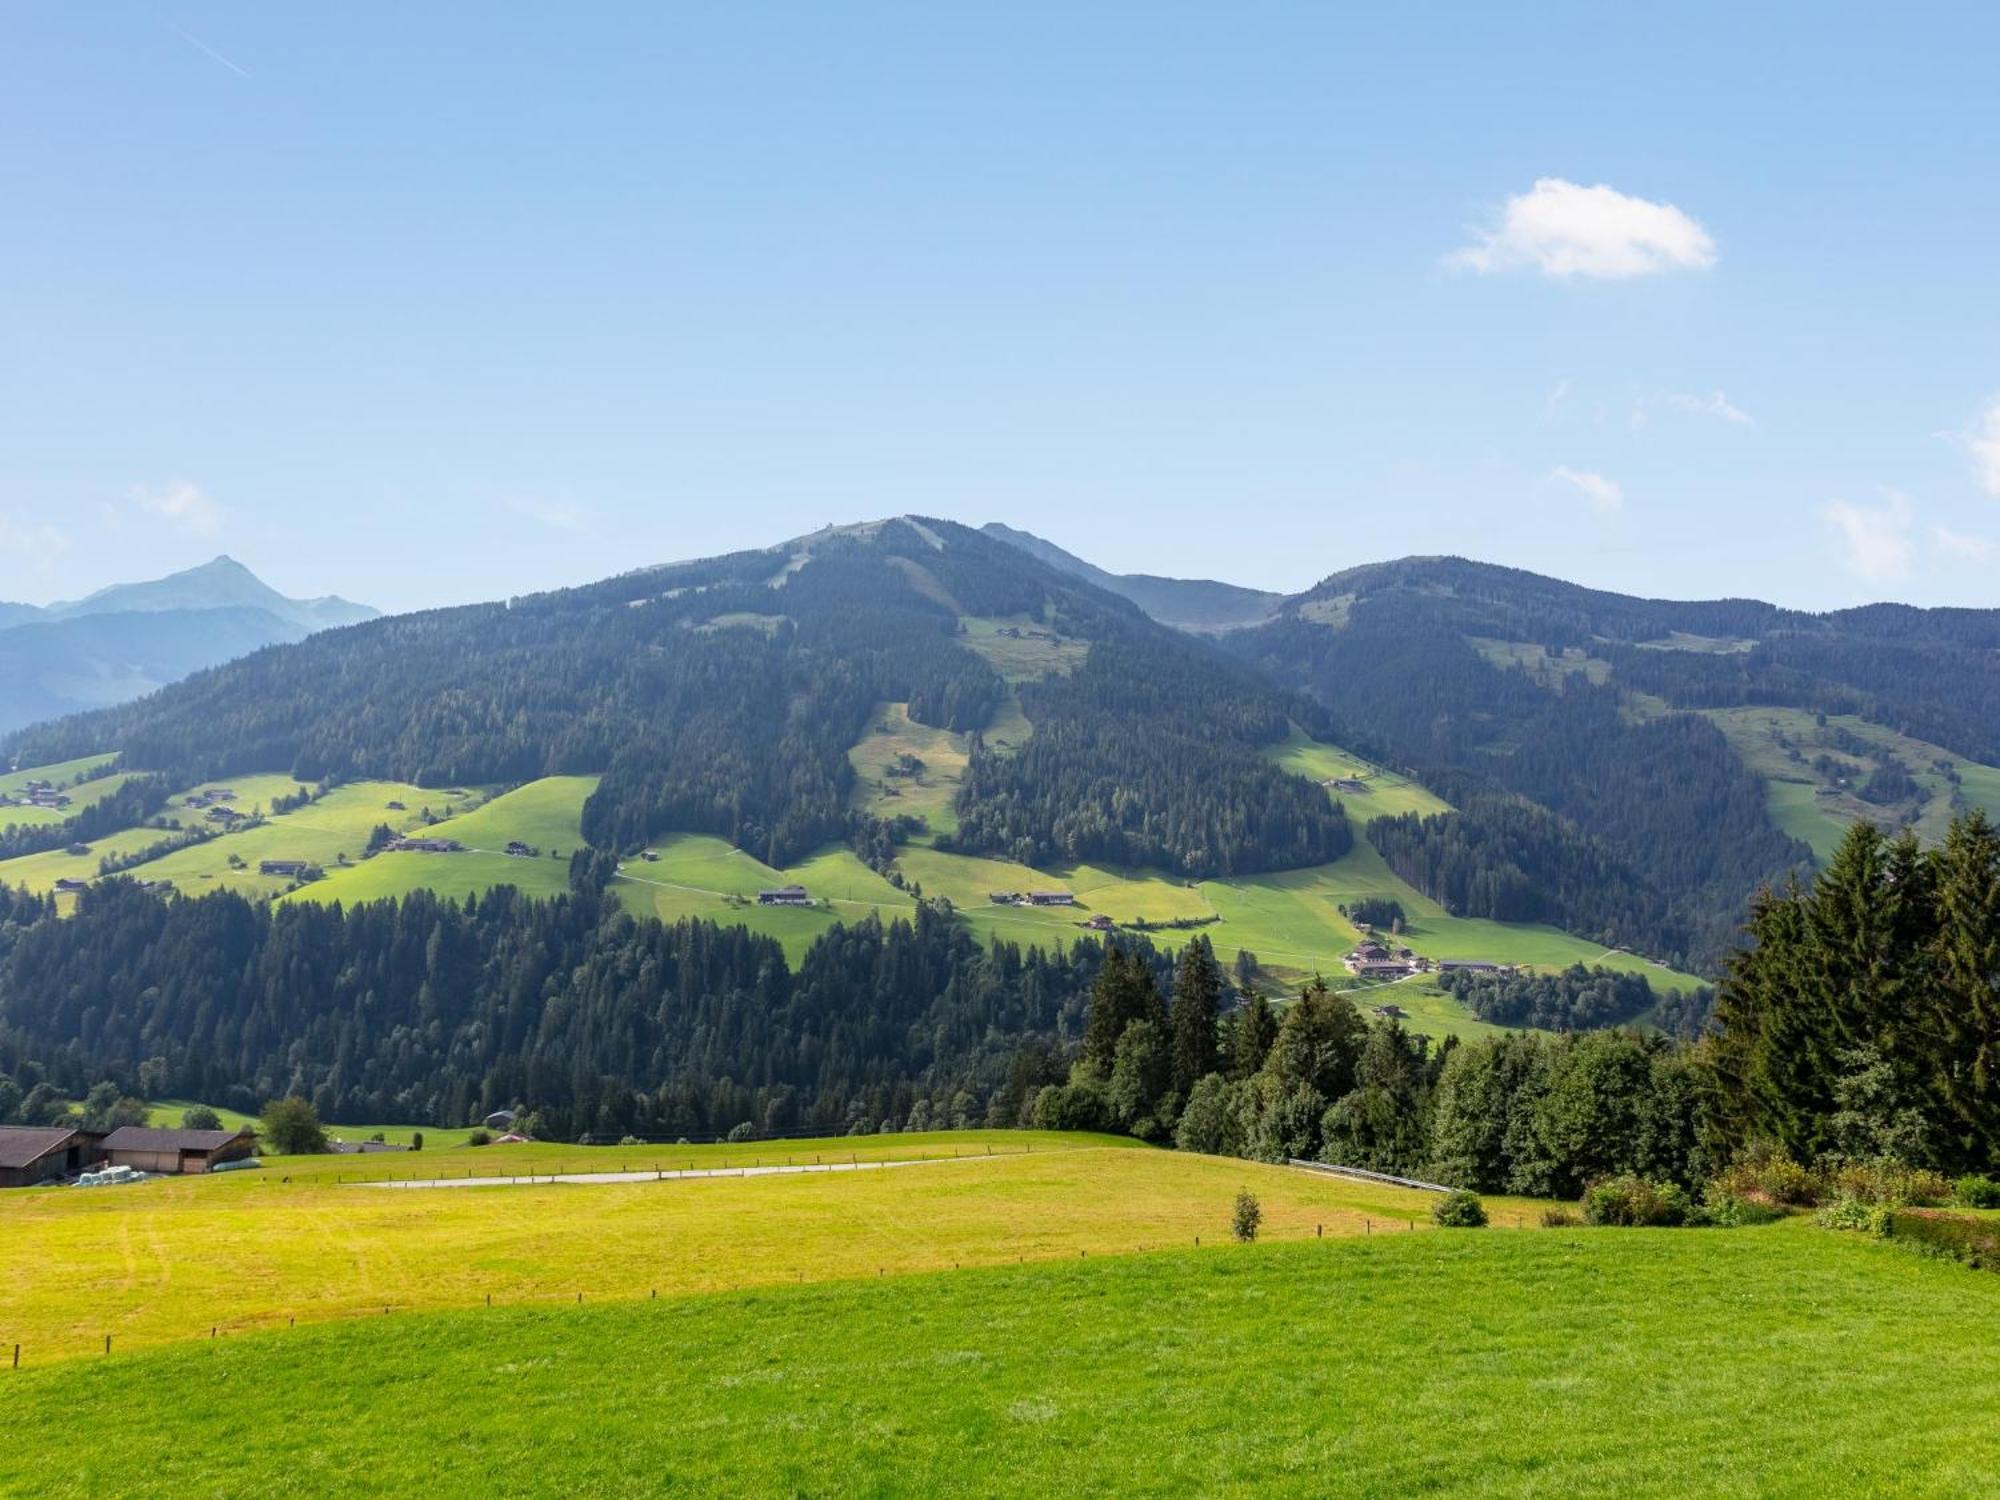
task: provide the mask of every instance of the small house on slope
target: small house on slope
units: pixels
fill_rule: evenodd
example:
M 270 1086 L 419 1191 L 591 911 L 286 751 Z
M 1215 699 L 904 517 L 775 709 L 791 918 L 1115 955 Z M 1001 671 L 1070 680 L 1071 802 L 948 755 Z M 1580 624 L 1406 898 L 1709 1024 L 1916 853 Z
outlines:
M 757 898 L 759 904 L 767 906 L 806 906 L 811 904 L 811 899 L 805 888 L 799 885 L 788 885 L 783 887 L 759 891 Z

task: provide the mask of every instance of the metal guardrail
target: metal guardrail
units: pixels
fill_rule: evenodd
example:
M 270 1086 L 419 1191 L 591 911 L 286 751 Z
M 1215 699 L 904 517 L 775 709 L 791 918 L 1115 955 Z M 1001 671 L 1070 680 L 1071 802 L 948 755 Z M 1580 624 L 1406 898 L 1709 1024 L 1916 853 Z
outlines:
M 1353 1179 L 1437 1193 L 1447 1193 L 1453 1190 L 1443 1185 L 1355 1168 L 1301 1159 L 1288 1159 L 1286 1165 Z

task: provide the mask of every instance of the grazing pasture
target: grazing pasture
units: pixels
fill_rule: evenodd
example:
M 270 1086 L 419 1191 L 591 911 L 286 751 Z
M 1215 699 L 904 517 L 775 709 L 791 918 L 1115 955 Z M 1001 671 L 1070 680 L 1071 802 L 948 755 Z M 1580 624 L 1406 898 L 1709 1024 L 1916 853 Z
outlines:
M 1267 1239 L 1429 1229 L 1430 1195 L 1292 1169 L 1143 1148 L 1123 1139 L 1028 1132 L 950 1132 L 708 1147 L 473 1147 L 359 1157 L 266 1158 L 262 1169 L 106 1190 L 62 1188 L 10 1192 L 0 1250 L 0 1336 L 34 1364 L 86 1357 L 110 1333 L 117 1348 L 311 1321 L 498 1302 L 621 1298 L 741 1287 L 1119 1252 L 1225 1239 L 1235 1191 L 1246 1183 L 1263 1199 Z M 884 1172 L 402 1190 L 356 1185 L 356 1179 L 632 1170 L 812 1162 L 817 1158 L 924 1162 Z M 1494 1206 L 1532 1226 L 1540 1205 Z
M 371 829 L 385 823 L 399 831 L 416 827 L 426 806 L 435 813 L 464 804 L 472 793 L 422 788 L 399 782 L 365 781 L 342 784 L 301 808 L 268 818 L 261 824 L 173 852 L 127 871 L 134 880 L 166 880 L 184 894 L 197 895 L 216 889 L 232 889 L 251 896 L 276 896 L 292 886 L 291 877 L 262 875 L 258 867 L 263 860 L 305 860 L 334 872 L 342 855 L 355 863 L 363 859 Z M 233 807 L 249 811 L 267 808 L 274 778 L 244 778 L 223 783 L 239 793 Z M 178 805 L 173 815 L 184 824 L 200 824 L 204 814 Z M 287 778 L 283 784 L 292 794 L 308 788 Z M 403 810 L 389 808 L 389 802 L 403 802 Z
M 452 855 L 388 850 L 343 869 L 328 871 L 328 878 L 302 888 L 286 899 L 354 903 L 401 897 L 421 888 L 459 899 L 507 884 L 542 897 L 568 890 L 569 858 L 582 843 L 580 827 L 583 804 L 597 785 L 595 776 L 544 777 L 480 803 L 465 793 L 424 793 L 434 811 L 443 812 L 436 799 L 445 794 L 459 799 L 450 805 L 466 809 L 429 827 L 392 825 L 400 832 L 453 839 L 467 847 Z M 538 850 L 534 856 L 509 856 L 504 849 L 515 840 Z
M 1330 790 L 1359 831 L 1376 818 L 1414 812 L 1425 816 L 1452 811 L 1449 805 L 1412 779 L 1387 771 L 1340 748 L 1312 740 L 1295 725 L 1289 738 L 1265 752 L 1280 768 L 1322 784 L 1337 779 L 1355 779 L 1364 782 L 1367 791 Z
M 2000 1279 L 1880 1243 L 1791 1223 L 1746 1230 L 1453 1231 L 1195 1249 L 761 1287 L 651 1301 L 543 1303 L 354 1321 L 6 1372 L 11 1442 L 0 1447 L 0 1490 L 66 1497 L 386 1492 L 505 1497 L 547 1494 L 1131 1494 L 1953 1496 L 1991 1493 L 2000 1474 L 2000 1381 L 1987 1332 L 2000 1312 Z
M 857 778 L 852 800 L 857 810 L 883 818 L 906 816 L 921 818 L 927 827 L 923 839 L 957 831 L 958 821 L 953 805 L 967 762 L 967 736 L 915 723 L 908 715 L 906 702 L 882 704 L 865 735 L 847 754 Z

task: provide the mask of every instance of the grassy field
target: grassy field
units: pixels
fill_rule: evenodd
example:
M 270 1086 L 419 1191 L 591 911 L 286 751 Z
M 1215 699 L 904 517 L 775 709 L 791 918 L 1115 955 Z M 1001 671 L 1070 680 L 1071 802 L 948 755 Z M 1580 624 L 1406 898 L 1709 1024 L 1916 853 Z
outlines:
M 115 751 L 56 763 L 0 772 L 0 793 L 18 794 L 25 791 L 28 781 L 45 780 L 58 787 L 63 787 L 80 777 L 110 765 L 117 757 Z
M 1291 736 L 1265 753 L 1281 768 L 1321 784 L 1335 778 L 1363 780 L 1369 789 L 1362 793 L 1344 791 L 1332 793 L 1359 828 L 1376 818 L 1414 812 L 1425 816 L 1452 811 L 1449 805 L 1414 781 L 1386 771 L 1338 747 L 1313 741 L 1294 725 Z
M 909 718 L 906 703 L 882 704 L 863 739 L 847 754 L 858 778 L 853 797 L 857 810 L 879 817 L 911 816 L 923 819 L 928 828 L 925 838 L 956 831 L 959 823 L 952 804 L 961 784 L 968 757 L 966 736 L 916 723 Z M 916 774 L 901 774 L 896 763 L 904 755 L 923 762 Z
M 253 827 L 174 852 L 126 872 L 136 880 L 167 880 L 183 893 L 197 895 L 214 889 L 232 889 L 251 896 L 270 897 L 283 893 L 292 883 L 291 878 L 260 875 L 259 862 L 268 859 L 304 859 L 336 871 L 340 855 L 357 862 L 363 857 L 371 830 L 383 822 L 398 830 L 416 827 L 426 806 L 436 813 L 465 802 L 472 793 L 421 788 L 398 782 L 368 781 L 339 785 L 314 802 Z M 278 784 L 294 792 L 299 786 L 286 778 L 237 778 L 226 783 L 238 792 L 237 807 L 252 810 L 264 807 Z M 179 807 L 174 816 L 186 823 L 197 823 L 203 814 Z M 391 801 L 404 802 L 403 811 L 387 807 Z
M 0 1446 L 0 1490 L 47 1496 L 347 1494 L 1030 1495 L 1679 1496 L 1980 1495 L 2000 1485 L 2000 1383 L 1988 1332 L 2000 1309 L 2000 1280 L 1883 1244 L 1790 1224 L 1740 1231 L 1457 1232 L 1179 1251 L 608 1304 L 509 1307 L 335 1324 L 7 1373 L 11 1442 Z
M 966 617 L 961 620 L 964 644 L 987 659 L 1008 683 L 1030 682 L 1051 674 L 1068 673 L 1088 657 L 1090 642 L 1063 636 L 1039 620 L 1025 615 L 1003 618 Z
M 1224 1241 L 1236 1190 L 1248 1184 L 1262 1199 L 1268 1239 L 1429 1230 L 1429 1195 L 1284 1168 L 1142 1148 L 1126 1140 L 1019 1132 L 949 1132 L 721 1147 L 473 1147 L 365 1157 L 268 1158 L 262 1169 L 107 1190 L 63 1188 L 10 1192 L 0 1251 L 0 1341 L 22 1343 L 24 1365 L 78 1359 L 103 1345 L 137 1348 L 206 1334 L 405 1311 L 537 1300 L 622 1298 L 1015 1262 Z M 885 1171 L 584 1184 L 394 1190 L 356 1185 L 356 1179 L 749 1165 L 826 1159 L 919 1160 L 927 1164 Z M 1495 1212 L 1534 1227 L 1541 1204 L 1495 1200 Z
M 1765 779 L 1769 814 L 1781 829 L 1808 844 L 1823 864 L 1850 826 L 1863 817 L 1885 825 L 1908 821 L 1926 843 L 1941 840 L 1958 806 L 1977 806 L 2000 818 L 2000 770 L 1959 757 L 1939 747 L 1851 715 L 1829 716 L 1824 730 L 1809 711 L 1766 707 L 1706 710 L 1750 769 Z M 1880 807 L 1855 796 L 1854 790 L 1873 769 L 1875 754 L 1890 754 L 1903 761 L 1926 794 L 1922 802 Z M 1840 765 L 1846 783 L 1828 778 L 1812 765 L 1824 754 Z M 1873 754 L 1861 757 L 1832 742 L 1835 734 L 1867 743 Z M 1940 766 L 1949 767 L 1960 781 L 1956 788 Z
M 719 838 L 677 833 L 652 844 L 656 860 L 625 860 L 615 889 L 628 910 L 670 922 L 689 917 L 740 925 L 778 939 L 795 963 L 815 939 L 838 922 L 853 922 L 874 912 L 886 920 L 913 915 L 915 903 L 844 847 L 831 847 L 786 870 L 776 870 Z M 761 907 L 754 902 L 758 891 L 793 883 L 802 884 L 820 904 L 810 907 Z
M 426 836 L 452 838 L 467 846 L 465 852 L 445 855 L 410 852 L 384 852 L 343 869 L 329 869 L 326 879 L 301 888 L 285 899 L 349 904 L 401 897 L 421 888 L 459 899 L 507 884 L 541 897 L 567 891 L 570 856 L 583 842 L 580 830 L 582 806 L 596 786 L 595 776 L 544 777 L 471 807 L 428 828 L 410 828 Z M 536 857 L 516 857 L 505 854 L 507 843 L 518 840 L 540 850 Z M 436 811 L 439 793 L 425 794 Z M 461 805 L 471 800 L 460 792 Z
M 350 1142 L 369 1141 L 379 1132 L 387 1143 L 408 1146 L 415 1135 L 421 1134 L 431 1152 L 465 1146 L 471 1132 L 470 1128 L 447 1129 L 406 1125 L 336 1125 L 327 1127 L 328 1138 Z M 161 1100 L 150 1103 L 147 1123 L 156 1127 L 180 1128 L 188 1110 L 197 1106 L 194 1100 Z M 255 1128 L 258 1122 L 256 1117 L 217 1106 L 211 1106 L 225 1129 Z M 408 1161 L 426 1160 L 430 1158 L 413 1156 Z

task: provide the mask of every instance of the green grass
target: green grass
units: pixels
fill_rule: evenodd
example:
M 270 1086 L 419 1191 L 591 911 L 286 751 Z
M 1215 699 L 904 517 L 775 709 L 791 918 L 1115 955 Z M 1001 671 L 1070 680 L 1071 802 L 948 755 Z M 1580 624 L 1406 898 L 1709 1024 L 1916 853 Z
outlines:
M 326 1127 L 329 1138 L 347 1141 L 369 1141 L 379 1132 L 387 1143 L 408 1146 L 416 1135 L 421 1134 L 430 1152 L 465 1146 L 472 1128 L 441 1128 L 426 1126 L 368 1124 L 364 1125 L 330 1125 Z M 177 1128 L 183 1125 L 186 1113 L 197 1106 L 197 1100 L 162 1100 L 149 1103 L 147 1124 L 158 1127 Z M 257 1117 L 218 1106 L 210 1106 L 226 1129 L 257 1128 Z M 413 1162 L 430 1160 L 430 1156 L 419 1155 L 399 1159 Z
M 831 847 L 786 870 L 776 870 L 716 837 L 679 833 L 656 841 L 651 847 L 658 860 L 628 859 L 614 888 L 628 910 L 670 922 L 690 917 L 743 926 L 781 941 L 790 960 L 796 964 L 814 940 L 837 923 L 853 922 L 873 913 L 889 920 L 913 915 L 916 902 L 866 866 L 847 848 Z M 758 891 L 792 883 L 802 884 L 820 904 L 809 908 L 761 907 L 754 902 Z
M 409 832 L 455 839 L 467 846 L 464 852 L 449 854 L 386 851 L 341 869 L 329 869 L 327 877 L 290 893 L 286 900 L 353 904 L 402 897 L 422 888 L 459 900 L 507 884 L 535 896 L 559 895 L 568 889 L 569 858 L 582 843 L 581 809 L 598 782 L 596 776 L 563 776 L 538 779 L 424 829 L 411 824 Z M 534 857 L 508 856 L 505 845 L 517 840 L 541 851 Z M 424 793 L 436 811 L 439 792 Z
M 45 780 L 60 788 L 81 776 L 109 765 L 118 758 L 115 751 L 56 763 L 0 772 L 0 792 L 18 794 L 24 791 L 28 782 L 34 780 Z
M 0 1253 L 0 1340 L 22 1343 L 28 1366 L 86 1357 L 107 1332 L 126 1347 L 313 1321 L 476 1305 L 582 1293 L 593 1299 L 762 1285 L 1158 1248 L 1222 1235 L 1239 1185 L 1259 1193 L 1270 1239 L 1429 1229 L 1427 1194 L 1284 1168 L 1155 1150 L 1113 1137 L 973 1131 L 696 1147 L 467 1146 L 375 1155 L 266 1158 L 259 1170 L 153 1181 L 111 1192 L 63 1188 L 9 1191 Z M 888 1171 L 397 1190 L 364 1185 L 394 1180 L 732 1168 L 855 1160 L 927 1163 Z M 1532 1229 L 1542 1205 L 1511 1201 L 1494 1209 Z
M 355 862 L 363 857 L 370 832 L 378 823 L 406 829 L 416 826 L 425 805 L 436 811 L 465 802 L 472 794 L 421 788 L 404 783 L 369 781 L 337 786 L 324 797 L 294 811 L 272 817 L 262 824 L 182 849 L 125 872 L 137 880 L 166 880 L 184 894 L 198 895 L 211 890 L 229 889 L 254 897 L 275 897 L 291 887 L 291 878 L 259 874 L 259 862 L 268 859 L 304 859 L 334 871 L 342 853 Z M 239 792 L 236 807 L 252 810 L 266 806 L 275 781 L 294 791 L 302 788 L 287 778 L 239 778 L 225 783 Z M 184 823 L 200 825 L 202 813 L 179 807 L 175 815 Z M 405 802 L 403 812 L 386 807 L 389 801 Z M 232 867 L 231 856 L 241 862 L 242 868 Z
M 1425 816 L 1452 811 L 1449 805 L 1413 780 L 1386 771 L 1338 747 L 1314 741 L 1295 725 L 1286 740 L 1265 752 L 1280 768 L 1322 784 L 1335 778 L 1364 780 L 1369 789 L 1366 793 L 1332 792 L 1357 827 L 1357 832 L 1376 818 L 1414 812 Z
M 1038 680 L 1046 675 L 1067 673 L 1083 663 L 1090 649 L 1089 641 L 1064 636 L 1038 619 L 1024 615 L 1001 618 L 964 617 L 961 621 L 964 630 L 963 643 L 988 660 L 1009 684 Z
M 909 718 L 906 703 L 888 703 L 879 707 L 863 739 L 847 753 L 857 778 L 852 800 L 858 811 L 885 818 L 907 815 L 923 819 L 928 836 L 957 832 L 958 820 L 953 804 L 969 758 L 965 736 L 919 724 Z M 924 764 L 916 776 L 893 774 L 899 756 L 914 756 Z
M 1460 1232 L 1183 1251 L 580 1307 L 573 1302 L 384 1319 L 221 1340 L 8 1375 L 10 1442 L 0 1446 L 0 1490 L 55 1497 L 385 1493 L 493 1497 L 557 1494 L 846 1495 L 1826 1496 L 1991 1494 L 2000 1465 L 1999 1382 L 1988 1332 L 2000 1310 L 2000 1280 L 1883 1244 L 1791 1225 L 1736 1231 Z
M 46 779 L 71 798 L 70 806 L 61 809 L 21 805 L 0 805 L 0 826 L 45 827 L 62 823 L 112 794 L 141 773 L 133 771 L 96 773 L 114 763 L 115 755 L 98 755 L 0 775 L 0 791 L 16 796 L 23 793 L 29 780 Z M 92 778 L 77 785 L 67 784 L 88 773 Z
M 2000 770 L 1957 756 L 1944 749 L 1852 715 L 1830 716 L 1823 731 L 1812 713 L 1802 710 L 1762 707 L 1705 710 L 1705 716 L 1720 728 L 1748 767 L 1766 781 L 1767 809 L 1778 828 L 1810 845 L 1818 862 L 1825 863 L 1851 824 L 1863 818 L 1882 824 L 1909 820 L 1920 838 L 1931 844 L 1942 839 L 1960 802 L 2000 817 Z M 1829 743 L 1830 731 L 1841 731 L 1903 761 L 1926 794 L 1922 802 L 1879 807 L 1855 796 L 1854 789 L 1873 767 L 1873 759 L 1859 758 Z M 1827 753 L 1851 772 L 1844 786 L 1815 770 L 1810 762 Z M 1956 790 L 1938 765 L 1949 765 L 1960 779 Z M 1800 757 L 1793 760 L 1776 736 L 1782 736 L 1796 748 Z

